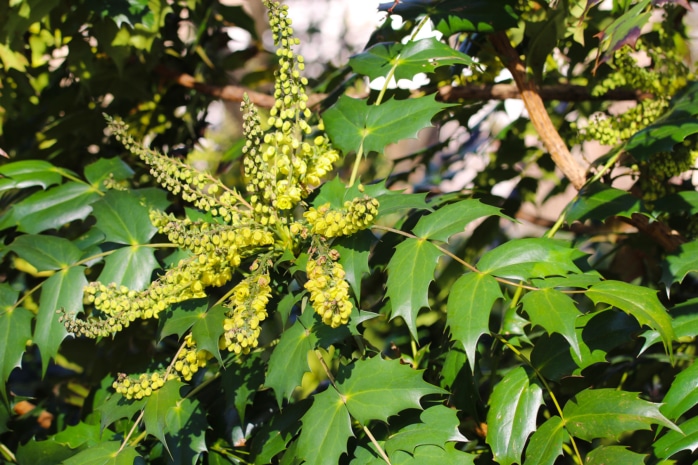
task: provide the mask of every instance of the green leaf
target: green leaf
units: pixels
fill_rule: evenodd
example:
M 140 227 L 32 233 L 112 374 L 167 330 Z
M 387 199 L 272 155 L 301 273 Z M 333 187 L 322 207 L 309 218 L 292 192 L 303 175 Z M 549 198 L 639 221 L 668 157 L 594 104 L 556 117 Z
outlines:
M 364 230 L 333 243 L 332 247 L 339 252 L 340 256 L 339 262 L 343 267 L 346 273 L 345 277 L 347 281 L 351 286 L 357 301 L 360 302 L 361 296 L 361 283 L 362 277 L 370 272 L 368 261 L 371 245 L 376 239 L 370 231 Z
M 536 277 L 544 277 L 554 275 L 565 275 L 569 273 L 582 273 L 574 262 L 584 256 L 585 254 L 575 248 L 571 248 L 567 242 L 548 238 L 524 238 L 509 241 L 489 251 L 482 256 L 477 265 L 478 269 L 482 272 L 505 278 L 525 280 Z
M 174 304 L 169 307 L 166 311 L 164 317 L 160 317 L 161 330 L 160 331 L 160 341 L 170 335 L 175 334 L 180 338 L 200 319 L 205 318 L 205 314 L 208 309 L 208 298 L 202 298 L 200 299 L 194 299 Z
M 416 321 L 419 310 L 429 306 L 428 299 L 428 289 L 431 282 L 434 278 L 434 274 L 441 252 L 432 244 L 426 240 L 409 238 L 401 243 L 395 248 L 395 252 L 388 265 L 388 274 L 386 295 L 390 298 L 392 307 L 391 319 L 399 316 L 403 318 L 414 338 L 417 339 Z
M 682 415 L 698 404 L 698 364 L 694 363 L 679 373 L 671 384 L 670 387 L 663 400 L 663 404 L 659 410 L 668 418 L 675 421 Z
M 50 440 L 41 441 L 31 440 L 20 446 L 17 449 L 16 455 L 17 463 L 21 464 L 42 465 L 54 465 L 58 463 L 67 463 L 62 460 L 67 459 L 75 454 L 75 451 L 66 446 L 62 445 Z
M 336 104 L 324 113 L 323 118 L 327 132 L 334 145 L 346 153 L 351 152 L 357 152 L 361 146 L 364 153 L 375 152 L 382 153 L 386 145 L 408 138 L 416 138 L 419 131 L 424 128 L 431 127 L 431 120 L 437 113 L 451 105 L 434 101 L 434 97 L 424 97 L 406 100 L 389 100 L 377 106 L 373 105 L 367 105 L 365 101 L 360 99 L 355 99 L 342 95 Z
M 666 459 L 683 450 L 690 450 L 693 454 L 698 448 L 698 417 L 694 417 L 680 424 L 680 431 L 671 430 L 653 443 L 654 454 L 661 459 Z
M 452 286 L 447 303 L 447 323 L 452 335 L 451 339 L 459 341 L 463 344 L 471 370 L 474 371 L 476 355 L 477 343 L 481 335 L 489 333 L 489 323 L 490 313 L 495 302 L 503 297 L 498 283 L 491 275 L 475 273 L 465 273 Z
M 432 73 L 438 67 L 458 64 L 468 66 L 474 65 L 472 58 L 454 49 L 433 37 L 429 37 L 415 41 L 411 41 L 406 44 L 398 43 L 389 44 L 385 43 L 376 44 L 363 52 L 350 58 L 349 64 L 356 73 L 368 76 L 371 80 L 387 76 L 394 64 L 398 63 L 393 74 L 396 80 L 413 78 L 417 73 Z
M 41 353 L 42 373 L 45 373 L 51 358 L 56 356 L 59 346 L 68 333 L 63 324 L 58 321 L 60 316 L 56 311 L 62 308 L 66 315 L 82 313 L 83 309 L 83 290 L 87 283 L 85 276 L 85 267 L 80 266 L 60 270 L 44 282 L 42 287 L 38 313 L 36 317 L 36 325 L 32 341 L 39 347 Z
M 105 284 L 114 283 L 120 286 L 122 285 L 134 290 L 141 290 L 146 288 L 151 282 L 152 273 L 159 265 L 155 257 L 154 249 L 150 247 L 143 247 L 139 245 L 133 245 L 116 250 L 104 259 L 104 267 L 97 280 Z
M 673 98 L 667 111 L 650 125 L 641 130 L 628 140 L 625 148 L 639 161 L 647 161 L 652 154 L 663 151 L 672 151 L 675 145 L 681 142 L 687 137 L 698 132 L 698 122 L 696 118 L 698 111 L 698 82 L 691 82 Z
M 76 425 L 67 426 L 65 429 L 54 435 L 52 439 L 56 442 L 60 444 L 66 445 L 73 449 L 76 449 L 84 445 L 88 447 L 93 447 L 103 441 L 103 434 L 106 440 L 112 439 L 113 433 L 109 430 L 102 430 L 99 424 L 89 424 L 81 421 Z
M 245 425 L 245 411 L 247 406 L 252 405 L 255 395 L 260 389 L 264 382 L 266 364 L 266 360 L 262 360 L 259 352 L 254 352 L 249 355 L 240 361 L 222 371 L 221 375 L 223 387 L 223 392 L 226 398 L 226 405 L 234 405 L 240 418 L 240 422 Z
M 135 448 L 129 446 L 120 451 L 121 441 L 108 441 L 84 450 L 63 461 L 61 465 L 133 465 L 136 458 L 140 457 Z
M 645 460 L 647 455 L 635 453 L 629 450 L 624 446 L 599 446 L 588 453 L 585 460 L 585 465 L 603 465 L 612 464 L 635 465 L 645 465 Z
M 222 365 L 222 361 L 219 348 L 219 340 L 224 332 L 224 327 L 225 313 L 229 310 L 220 305 L 211 308 L 203 314 L 200 314 L 198 319 L 194 324 L 192 328 L 192 337 L 195 342 L 199 350 L 205 350 L 211 353 Z
M 303 374 L 309 370 L 307 359 L 307 354 L 316 347 L 318 340 L 317 335 L 310 330 L 314 322 L 314 313 L 307 308 L 302 316 L 287 330 L 282 333 L 281 337 L 270 358 L 268 367 L 267 376 L 264 384 L 274 390 L 277 402 L 281 406 L 284 399 L 289 399 L 295 388 L 301 385 Z
M 636 318 L 639 323 L 659 332 L 668 354 L 672 352 L 672 342 L 675 338 L 671 323 L 671 319 L 666 310 L 657 297 L 657 292 L 651 289 L 619 281 L 607 280 L 593 285 L 587 290 L 586 294 L 595 304 L 604 303 L 614 306 Z
M 308 405 L 308 401 L 302 401 L 297 403 L 292 403 L 285 406 L 282 412 L 275 414 L 270 421 L 265 422 L 260 429 L 259 433 L 252 439 L 251 449 L 254 459 L 254 465 L 265 465 L 272 463 L 272 459 L 280 453 L 289 449 L 288 444 L 297 433 L 301 425 L 300 418 L 306 413 Z M 295 441 L 292 446 L 298 444 Z
M 598 438 L 609 438 L 617 440 L 626 432 L 651 429 L 651 425 L 658 424 L 679 431 L 675 425 L 660 413 L 659 405 L 638 398 L 637 393 L 607 389 L 584 389 L 564 405 L 563 412 L 567 429 L 571 435 L 587 441 Z
M 478 457 L 476 455 L 457 450 L 454 443 L 448 443 L 444 448 L 433 445 L 426 445 L 418 447 L 415 451 L 414 455 L 401 451 L 396 451 L 391 458 L 391 465 L 442 465 L 447 464 L 470 465 L 475 465 L 474 459 Z M 381 465 L 386 463 L 382 459 L 378 458 L 375 462 L 370 462 L 371 465 Z
M 124 418 L 130 418 L 144 407 L 147 397 L 139 400 L 126 400 L 122 395 L 114 394 L 102 404 L 96 407 L 96 410 L 100 412 L 101 416 L 101 421 L 100 425 L 102 429 L 106 428 L 117 420 Z
M 490 401 L 490 408 L 487 414 L 487 420 L 488 428 L 486 442 L 490 445 L 495 460 L 501 465 L 510 465 L 514 463 L 521 463 L 521 457 L 528 437 L 536 428 L 536 415 L 543 402 L 542 395 L 542 390 L 529 371 L 522 367 L 517 367 L 507 373 L 501 381 L 495 385 Z
M 387 421 L 388 417 L 408 408 L 420 408 L 420 397 L 430 394 L 438 394 L 447 392 L 424 381 L 421 372 L 401 363 L 399 359 L 388 361 L 384 360 L 379 356 L 375 356 L 367 360 L 359 360 L 353 364 L 341 368 L 337 376 L 337 389 L 346 401 L 346 405 L 353 418 L 364 426 L 371 420 Z
M 99 185 L 105 180 L 110 178 L 116 181 L 121 181 L 132 177 L 134 172 L 124 161 L 119 158 L 115 157 L 113 158 L 101 158 L 85 167 L 84 174 L 87 181 L 93 185 Z
M 167 427 L 171 433 L 166 434 L 167 449 L 172 454 L 167 456 L 168 463 L 175 464 L 185 464 L 196 465 L 203 453 L 207 451 L 205 439 L 205 433 L 208 428 L 206 417 L 198 401 L 188 398 L 184 398 L 168 411 L 166 421 Z
M 62 177 L 58 169 L 49 162 L 41 160 L 24 160 L 6 164 L 0 167 L 0 192 L 12 189 L 25 189 L 29 187 L 39 186 L 44 189 L 61 182 Z
M 407 210 L 417 209 L 418 210 L 430 208 L 426 202 L 426 193 L 406 194 L 402 192 L 386 191 L 375 197 L 379 200 L 379 215 L 383 219 L 386 215 L 403 212 Z
M 677 340 L 684 338 L 694 338 L 698 332 L 698 298 L 694 298 L 670 308 L 670 314 L 672 317 L 672 327 Z M 641 336 L 646 340 L 640 352 L 641 353 L 654 344 L 660 341 L 661 337 L 658 331 L 654 330 L 647 330 Z
M 698 271 L 698 241 L 691 241 L 680 246 L 678 250 L 666 256 L 666 262 L 663 267 L 664 271 L 662 276 L 662 280 L 667 287 L 676 282 L 681 283 L 690 272 Z
M 14 368 L 21 365 L 22 356 L 25 352 L 26 344 L 31 338 L 31 325 L 34 314 L 23 308 L 8 309 L 5 305 L 0 304 L 0 340 L 3 341 L 0 345 L 0 374 L 3 382 L 6 382 Z M 0 287 L 4 290 L 8 285 L 3 283 Z
M 641 33 L 642 27 L 650 20 L 651 10 L 643 12 L 650 3 L 650 0 L 641 0 L 638 4 L 619 17 L 614 21 L 603 31 L 598 36 L 600 40 L 599 52 L 601 55 L 600 63 L 608 60 L 614 53 L 625 45 L 634 46 Z M 597 70 L 595 66 L 594 72 Z
M 584 187 L 570 204 L 566 214 L 567 222 L 591 220 L 598 220 L 603 221 L 612 216 L 630 217 L 634 213 L 644 211 L 642 200 L 632 195 L 625 191 L 609 187 L 601 183 L 595 183 Z
M 688 213 L 693 215 L 698 213 L 698 192 L 694 191 L 681 191 L 663 197 L 655 202 L 655 210 L 660 212 L 681 213 Z
M 420 238 L 447 242 L 451 236 L 457 233 L 464 232 L 465 228 L 468 224 L 476 219 L 486 216 L 503 216 L 499 208 L 484 204 L 476 199 L 465 199 L 439 209 L 435 212 L 420 218 L 413 230 L 414 234 Z
M 107 241 L 130 245 L 147 244 L 157 231 L 150 221 L 148 208 L 140 203 L 139 197 L 128 191 L 109 190 L 103 198 L 93 204 L 93 216 L 97 219 L 96 227 L 104 233 Z
M 389 438 L 385 444 L 385 450 L 390 457 L 395 451 L 400 450 L 413 454 L 416 448 L 423 445 L 434 445 L 442 447 L 448 442 L 467 442 L 467 438 L 459 432 L 458 427 L 460 421 L 455 410 L 442 405 L 437 405 L 422 412 L 420 416 L 421 423 L 412 424 L 407 426 Z
M 91 204 L 99 198 L 99 194 L 90 185 L 74 182 L 69 182 L 44 191 L 37 192 L 12 207 L 11 213 L 0 222 L 0 229 L 16 225 L 19 231 L 35 234 L 50 229 L 57 229 L 77 219 L 85 219 L 92 210 Z
M 581 358 L 581 352 L 576 332 L 576 320 L 581 314 L 572 298 L 562 292 L 552 289 L 544 289 L 536 291 L 532 291 L 526 294 L 522 299 L 523 310 L 527 313 L 532 324 L 540 326 L 545 329 L 548 334 L 557 333 L 561 334 L 568 342 L 579 358 Z
M 14 252 L 20 257 L 28 262 L 39 271 L 59 270 L 69 266 L 77 262 L 82 257 L 82 251 L 70 241 L 62 237 L 43 235 L 21 235 L 14 240 L 7 249 Z
M 167 447 L 165 435 L 169 433 L 177 434 L 177 430 L 173 429 L 171 424 L 168 423 L 169 412 L 183 399 L 180 393 L 180 389 L 184 384 L 177 380 L 171 380 L 166 382 L 163 387 L 155 391 L 146 399 L 143 417 L 146 432 L 153 435 Z
M 557 416 L 553 416 L 544 422 L 535 432 L 531 437 L 529 444 L 526 449 L 525 460 L 524 465 L 553 465 L 557 457 L 562 455 L 562 449 L 564 434 L 564 426 L 561 418 Z
M 339 461 L 339 457 L 346 451 L 348 439 L 353 436 L 350 416 L 338 392 L 332 388 L 328 388 L 327 390 L 314 396 L 313 404 L 302 418 L 302 428 L 298 440 L 297 455 L 305 460 L 305 465 L 336 465 Z

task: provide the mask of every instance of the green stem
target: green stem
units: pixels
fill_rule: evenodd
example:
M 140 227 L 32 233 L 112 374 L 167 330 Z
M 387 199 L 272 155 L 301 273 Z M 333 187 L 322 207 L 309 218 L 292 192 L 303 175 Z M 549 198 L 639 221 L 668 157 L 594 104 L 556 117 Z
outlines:
M 5 444 L 0 443 L 0 453 L 5 460 L 12 463 L 17 463 L 15 455 L 12 452 Z
M 363 154 L 363 140 L 356 154 L 356 159 L 355 159 L 348 187 L 352 187 L 357 179 L 359 168 L 362 160 Z
M 566 210 L 561 213 L 559 217 L 553 226 L 550 230 L 546 235 L 549 238 L 553 238 L 556 233 L 562 226 L 565 220 L 566 216 Z

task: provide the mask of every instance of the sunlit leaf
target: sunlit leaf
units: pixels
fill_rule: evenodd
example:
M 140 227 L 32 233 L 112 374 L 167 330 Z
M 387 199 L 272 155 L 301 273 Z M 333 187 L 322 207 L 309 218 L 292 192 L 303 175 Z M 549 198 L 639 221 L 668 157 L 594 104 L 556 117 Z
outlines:
M 558 456 L 562 455 L 562 449 L 564 434 L 564 426 L 561 418 L 557 416 L 553 416 L 547 420 L 534 432 L 526 449 L 524 465 L 553 465 Z
M 174 426 L 168 422 L 168 416 L 171 409 L 175 408 L 182 399 L 180 393 L 180 389 L 184 384 L 177 380 L 171 380 L 166 382 L 163 387 L 153 392 L 146 400 L 144 409 L 143 420 L 146 432 L 154 436 L 163 443 L 167 447 L 165 435 L 169 433 L 176 433 L 177 431 L 171 428 Z
M 101 443 L 93 447 L 84 450 L 66 460 L 62 461 L 62 465 L 133 465 L 136 458 L 140 456 L 135 448 L 129 446 L 121 449 L 122 443 L 119 441 L 111 441 Z
M 414 234 L 421 238 L 447 242 L 451 236 L 459 232 L 463 232 L 468 224 L 476 219 L 486 216 L 498 215 L 502 216 L 500 209 L 483 203 L 475 199 L 465 199 L 439 209 L 435 212 L 420 218 L 413 230 Z
M 635 465 L 645 465 L 646 455 L 636 453 L 629 450 L 623 446 L 600 446 L 590 451 L 586 456 L 585 465 L 605 465 L 612 464 Z
M 694 363 L 679 373 L 673 381 L 662 402 L 664 404 L 660 407 L 660 411 L 669 419 L 676 420 L 686 412 L 698 404 L 698 364 Z
M 681 283 L 689 273 L 698 271 L 698 241 L 691 241 L 681 245 L 678 250 L 666 256 L 666 261 L 664 265 L 664 272 L 662 276 L 664 283 L 669 286 L 675 282 Z
M 350 285 L 358 302 L 361 302 L 361 283 L 362 277 L 370 272 L 368 261 L 371 245 L 376 239 L 370 231 L 364 230 L 333 243 L 333 248 L 339 252 L 340 256 L 339 262 L 343 267 L 346 273 L 345 278 Z
M 681 451 L 688 450 L 695 452 L 698 447 L 698 417 L 694 417 L 680 424 L 680 431 L 669 431 L 653 443 L 654 454 L 659 458 L 664 459 L 668 458 Z
M 122 159 L 114 157 L 115 158 L 101 158 L 85 167 L 84 173 L 87 181 L 94 185 L 98 185 L 107 179 L 112 179 L 115 181 L 121 181 L 129 178 L 133 176 L 134 172 Z
M 103 198 L 93 204 L 93 215 L 97 221 L 96 225 L 105 235 L 107 241 L 131 245 L 143 244 L 147 243 L 157 230 L 150 221 L 148 208 L 140 204 L 138 196 L 126 191 L 109 190 Z
M 447 464 L 470 465 L 474 465 L 477 455 L 470 453 L 464 452 L 456 448 L 454 443 L 447 443 L 443 448 L 432 444 L 421 446 L 416 449 L 413 455 L 400 450 L 394 452 L 391 458 L 391 465 L 443 465 Z M 369 462 L 369 465 L 381 465 L 386 463 L 380 457 L 374 462 Z
M 336 465 L 339 461 L 340 456 L 347 450 L 347 440 L 353 436 L 350 415 L 339 394 L 335 389 L 330 388 L 325 391 L 314 396 L 313 404 L 302 418 L 302 428 L 298 441 L 297 452 L 299 457 L 305 459 L 305 465 Z
M 576 332 L 576 319 L 582 313 L 578 310 L 574 301 L 571 297 L 559 291 L 552 289 L 543 289 L 541 290 L 528 292 L 522 299 L 523 310 L 527 313 L 532 324 L 541 326 L 550 334 L 555 332 L 561 334 L 569 343 L 580 359 L 581 353 L 579 343 Z
M 39 186 L 45 189 L 52 185 L 57 184 L 61 182 L 62 177 L 58 169 L 53 165 L 47 161 L 41 160 L 24 160 L 10 163 L 0 166 L 0 192 L 11 189 L 23 189 L 35 186 Z
M 599 183 L 595 183 L 584 187 L 570 204 L 566 214 L 567 221 L 604 220 L 612 216 L 620 216 L 629 217 L 634 213 L 639 212 L 643 210 L 643 205 L 641 199 L 630 194 L 626 191 L 609 187 L 607 185 Z
M 219 338 L 223 335 L 225 314 L 229 310 L 222 306 L 218 305 L 209 309 L 206 313 L 200 314 L 198 319 L 194 324 L 192 328 L 192 338 L 196 343 L 198 350 L 205 350 L 212 354 L 221 364 L 222 362 L 219 347 Z
M 698 298 L 694 298 L 670 308 L 671 321 L 675 336 L 677 340 L 684 338 L 694 338 L 698 333 Z M 658 331 L 654 330 L 647 330 L 641 336 L 646 340 L 640 352 L 641 353 L 654 344 L 661 341 L 661 337 Z
M 448 442 L 466 442 L 467 438 L 459 432 L 458 427 L 460 421 L 455 410 L 442 405 L 438 405 L 427 409 L 421 413 L 420 418 L 421 422 L 408 425 L 392 436 L 385 442 L 385 451 L 391 456 L 397 449 L 413 454 L 416 448 L 425 445 L 434 445 L 442 447 Z
M 20 366 L 22 358 L 26 348 L 27 341 L 31 339 L 31 324 L 33 317 L 32 313 L 23 308 L 8 309 L 5 305 L 0 303 L 0 340 L 4 341 L 0 345 L 0 374 L 3 382 L 6 382 L 14 368 Z M 8 284 L 2 284 L 3 289 Z
M 43 235 L 20 235 L 10 245 L 8 249 L 14 252 L 33 266 L 39 271 L 58 270 L 76 263 L 82 257 L 82 251 L 70 241 L 62 237 Z
M 167 427 L 170 432 L 165 436 L 168 450 L 171 454 L 168 458 L 170 464 L 185 464 L 196 465 L 203 453 L 207 451 L 205 439 L 205 433 L 208 428 L 205 414 L 199 402 L 188 398 L 184 398 L 168 411 L 166 418 Z
M 160 333 L 162 339 L 169 335 L 175 334 L 180 338 L 198 321 L 206 316 L 205 314 L 208 309 L 208 299 L 204 298 L 200 299 L 194 299 L 174 304 L 170 306 L 160 318 L 161 329 Z
M 155 257 L 155 252 L 153 248 L 136 245 L 121 248 L 115 251 L 104 259 L 104 267 L 97 280 L 105 284 L 114 283 L 120 286 L 122 285 L 134 290 L 141 290 L 146 288 L 151 282 L 152 273 L 159 265 Z
M 599 35 L 600 40 L 599 53 L 602 53 L 598 62 L 602 63 L 610 58 L 614 52 L 627 45 L 634 47 L 636 42 L 640 35 L 642 27 L 649 21 L 651 14 L 651 10 L 645 11 L 651 0 L 641 0 L 641 1 L 614 21 L 603 31 Z
M 114 394 L 103 403 L 96 407 L 96 409 L 101 415 L 101 428 L 103 429 L 118 420 L 124 418 L 130 418 L 137 412 L 143 408 L 147 399 L 146 398 L 138 400 L 127 400 L 122 395 Z

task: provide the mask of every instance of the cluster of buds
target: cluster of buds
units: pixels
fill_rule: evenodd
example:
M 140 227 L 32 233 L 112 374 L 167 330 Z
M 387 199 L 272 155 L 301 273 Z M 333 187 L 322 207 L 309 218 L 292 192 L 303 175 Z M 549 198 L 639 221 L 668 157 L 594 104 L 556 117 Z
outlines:
M 347 324 L 353 307 L 349 297 L 349 286 L 345 279 L 345 272 L 341 264 L 337 262 L 340 254 L 333 249 L 329 253 L 321 255 L 317 258 L 307 260 L 306 271 L 308 279 L 304 286 L 310 293 L 310 300 L 315 311 L 322 319 L 324 323 L 334 328 Z
M 112 385 L 116 392 L 122 395 L 127 399 L 133 399 L 138 400 L 151 395 L 164 386 L 165 382 L 177 378 L 174 374 L 165 375 L 164 373 L 156 372 L 149 374 L 144 373 L 137 376 L 129 376 L 121 372 Z
M 317 208 L 311 207 L 304 214 L 305 218 L 311 226 L 311 232 L 328 238 L 351 235 L 370 226 L 373 222 L 378 213 L 379 202 L 374 198 L 366 196 L 363 198 L 357 198 L 353 200 L 344 202 L 344 209 L 331 209 L 329 202 Z
M 224 332 L 219 345 L 227 350 L 236 354 L 246 354 L 258 345 L 258 340 L 261 330 L 260 323 L 267 318 L 267 306 L 271 293 L 270 278 L 267 273 L 252 275 L 240 282 L 232 291 L 232 296 L 224 306 L 230 308 L 224 321 Z

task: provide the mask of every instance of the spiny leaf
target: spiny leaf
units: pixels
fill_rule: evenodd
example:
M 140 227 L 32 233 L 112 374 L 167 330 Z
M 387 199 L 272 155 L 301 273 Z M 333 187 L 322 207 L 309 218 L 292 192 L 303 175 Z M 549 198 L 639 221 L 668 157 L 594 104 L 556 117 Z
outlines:
M 8 248 L 33 266 L 39 271 L 59 270 L 75 263 L 81 258 L 82 251 L 70 241 L 61 237 L 45 235 L 21 235 L 14 240 Z
M 289 399 L 295 388 L 300 385 L 304 373 L 310 370 L 307 361 L 307 353 L 316 347 L 318 339 L 316 334 L 310 330 L 314 322 L 313 312 L 306 308 L 302 316 L 288 329 L 282 333 L 281 337 L 270 358 L 265 385 L 273 389 L 277 401 L 280 406 L 284 399 Z
M 448 443 L 443 447 L 430 444 L 418 447 L 412 455 L 401 450 L 395 451 L 393 455 L 389 457 L 392 465 L 442 465 L 447 464 L 470 465 L 474 465 L 477 455 L 461 451 L 457 449 L 454 443 Z M 379 458 L 374 462 L 370 462 L 370 465 L 382 465 L 386 462 Z
M 144 407 L 147 397 L 139 400 L 127 400 L 122 395 L 114 394 L 95 409 L 101 413 L 101 428 L 103 429 L 115 422 L 117 420 L 124 418 L 130 418 Z
M 596 304 L 601 303 L 612 305 L 636 318 L 639 323 L 659 332 L 668 354 L 672 352 L 672 342 L 675 337 L 671 324 L 671 319 L 658 298 L 655 290 L 619 281 L 608 280 L 592 285 L 585 294 Z
M 220 337 L 224 331 L 224 321 L 227 310 L 225 307 L 218 305 L 211 308 L 202 315 L 199 316 L 198 321 L 195 322 L 192 328 L 192 338 L 196 343 L 198 350 L 205 350 L 212 354 L 222 365 L 222 361 L 218 344 Z
M 118 249 L 104 259 L 104 267 L 97 280 L 103 283 L 115 283 L 120 286 L 122 285 L 134 290 L 141 290 L 146 288 L 151 282 L 152 272 L 159 266 L 155 256 L 154 248 L 148 247 L 143 247 L 139 245 L 134 245 Z
M 424 381 L 421 372 L 400 363 L 400 360 L 385 361 L 379 356 L 375 356 L 367 360 L 360 360 L 351 365 L 342 368 L 337 376 L 337 388 L 345 400 L 347 407 L 352 417 L 365 426 L 370 420 L 387 421 L 388 417 L 408 408 L 420 408 L 420 398 L 429 394 L 446 393 L 442 389 Z
M 54 435 L 52 439 L 57 443 L 67 445 L 73 449 L 76 449 L 83 445 L 89 447 L 93 447 L 102 442 L 113 438 L 114 434 L 112 431 L 102 429 L 99 424 L 89 424 L 81 421 L 76 425 L 71 425 Z
M 417 338 L 416 321 L 417 315 L 420 309 L 428 306 L 428 288 L 434 277 L 434 272 L 441 253 L 434 245 L 425 240 L 409 238 L 401 243 L 395 248 L 395 252 L 388 265 L 388 274 L 386 295 L 390 298 L 392 309 L 391 319 L 399 316 L 403 318 L 415 339 Z
M 339 457 L 346 451 L 348 439 L 353 436 L 350 415 L 339 394 L 334 388 L 328 388 L 327 390 L 314 396 L 313 404 L 302 418 L 302 427 L 298 442 L 297 450 L 298 456 L 305 459 L 305 465 L 336 465 L 339 461 Z
M 129 446 L 121 450 L 120 449 L 122 445 L 120 441 L 108 441 L 84 450 L 66 460 L 62 461 L 62 465 L 133 465 L 136 458 L 140 456 L 135 448 Z
M 692 365 L 679 373 L 671 384 L 671 385 L 663 400 L 663 404 L 660 408 L 661 412 L 670 419 L 676 420 L 687 411 L 698 404 L 698 363 L 693 363 Z
M 619 439 L 624 432 L 640 430 L 649 430 L 654 423 L 679 431 L 678 427 L 661 414 L 659 410 L 659 405 L 640 399 L 636 393 L 611 389 L 587 389 L 580 392 L 572 399 L 565 404 L 563 411 L 567 430 L 574 436 L 587 441 L 598 438 L 606 438 Z
M 138 196 L 131 192 L 123 191 L 109 190 L 103 198 L 93 204 L 93 216 L 97 219 L 96 227 L 105 233 L 107 241 L 130 245 L 147 244 L 157 231 L 150 221 L 148 208 L 141 204 Z
M 538 410 L 542 404 L 542 389 L 533 379 L 531 373 L 523 367 L 517 367 L 507 373 L 501 381 L 495 385 L 490 401 L 490 408 L 487 414 L 487 420 L 488 428 L 486 442 L 490 445 L 495 460 L 502 465 L 510 465 L 514 463 L 521 463 L 521 458 L 527 438 L 536 428 L 536 418 Z
M 203 453 L 207 451 L 205 439 L 205 433 L 208 428 L 206 417 L 198 401 L 188 398 L 184 398 L 168 411 L 166 423 L 170 433 L 166 434 L 167 448 L 172 455 L 167 457 L 170 464 L 185 464 L 196 465 Z
M 0 192 L 11 189 L 24 189 L 35 186 L 39 186 L 45 189 L 50 186 L 61 182 L 62 177 L 59 171 L 55 166 L 48 162 L 43 160 L 24 160 L 15 162 L 8 163 L 0 167 Z
M 495 302 L 503 297 L 498 282 L 491 276 L 486 274 L 468 273 L 461 276 L 452 286 L 447 303 L 447 324 L 450 329 L 453 340 L 459 341 L 463 344 L 471 370 L 474 372 L 477 343 L 481 335 L 489 333 L 489 323 L 490 313 Z
M 635 453 L 629 450 L 624 446 L 599 446 L 588 453 L 585 460 L 585 465 L 603 465 L 612 464 L 635 465 L 645 465 L 645 460 L 647 455 Z
M 357 302 L 361 302 L 361 283 L 362 277 L 370 272 L 368 261 L 371 245 L 376 239 L 370 231 L 364 230 L 333 243 L 333 248 L 339 252 L 340 256 L 339 262 L 343 267 L 345 271 L 346 281 L 350 284 L 356 298 Z
M 83 290 L 87 283 L 84 273 L 84 267 L 80 266 L 60 270 L 45 281 L 42 287 L 41 296 L 33 338 L 34 343 L 40 348 L 43 374 L 45 372 L 51 359 L 57 355 L 59 346 L 68 333 L 63 324 L 58 321 L 59 317 L 56 310 L 63 309 L 66 314 L 80 314 L 83 310 Z
M 413 230 L 414 234 L 421 238 L 447 242 L 452 235 L 464 231 L 466 225 L 478 218 L 495 215 L 503 216 L 499 208 L 484 204 L 478 200 L 474 199 L 465 199 L 439 209 L 435 212 L 420 218 Z
M 160 318 L 161 327 L 160 334 L 160 341 L 169 335 L 175 334 L 180 338 L 198 321 L 202 318 L 208 309 L 208 298 L 194 299 L 174 304 L 167 309 L 164 317 Z
M 339 98 L 338 102 L 324 113 L 323 118 L 327 132 L 335 146 L 345 152 L 357 152 L 362 146 L 364 153 L 375 152 L 382 153 L 386 145 L 408 138 L 416 138 L 418 132 L 422 129 L 431 126 L 431 120 L 437 113 L 451 105 L 436 102 L 433 97 L 424 97 L 406 100 L 389 100 L 377 106 L 373 105 L 367 105 L 364 100 L 353 99 L 344 95 Z
M 678 250 L 666 256 L 666 262 L 664 265 L 664 271 L 662 276 L 662 280 L 668 289 L 675 282 L 681 283 L 690 272 L 698 271 L 698 241 L 691 241 L 680 246 Z
M 642 202 L 638 197 L 634 196 L 623 190 L 613 188 L 601 183 L 595 183 L 583 188 L 569 206 L 566 214 L 567 222 L 591 220 L 604 220 L 612 216 L 618 216 L 629 217 L 634 213 L 644 210 Z
M 380 43 L 373 46 L 361 53 L 351 57 L 349 64 L 356 73 L 365 75 L 372 79 L 386 76 L 395 63 L 398 63 L 393 74 L 396 80 L 413 78 L 417 73 L 431 73 L 438 67 L 458 64 L 468 66 L 473 65 L 472 57 L 457 51 L 433 37 L 403 43 Z
M 672 327 L 677 340 L 688 337 L 694 337 L 698 332 L 698 298 L 694 298 L 681 303 L 671 308 L 670 313 L 672 317 Z M 648 348 L 657 342 L 661 341 L 661 337 L 658 331 L 654 330 L 646 330 L 641 336 L 646 340 L 640 352 L 641 354 Z
M 698 417 L 694 417 L 680 424 L 680 431 L 669 431 L 653 443 L 654 454 L 659 458 L 666 459 L 683 450 L 689 450 L 694 453 L 698 447 Z
M 0 304 L 0 340 L 3 341 L 0 345 L 0 374 L 3 382 L 6 382 L 14 368 L 21 365 L 22 356 L 25 351 L 27 342 L 31 337 L 31 324 L 33 317 L 32 313 L 22 307 L 8 310 L 3 308 L 4 306 Z M 6 284 L 2 284 L 2 287 L 9 286 Z M 6 392 L 3 390 L 3 397 Z
M 553 465 L 558 457 L 562 454 L 562 449 L 564 433 L 564 426 L 561 418 L 557 416 L 553 416 L 544 422 L 535 432 L 531 437 L 529 444 L 526 449 L 526 455 L 524 465 Z
M 308 409 L 309 399 L 303 401 L 289 404 L 284 407 L 283 411 L 276 414 L 260 428 L 260 432 L 253 437 L 251 446 L 251 452 L 255 465 L 266 465 L 272 463 L 272 459 L 280 453 L 289 449 L 288 444 L 297 433 L 301 426 L 300 420 L 302 416 Z M 296 446 L 298 442 L 293 442 L 292 447 Z
M 581 358 L 581 353 L 579 343 L 576 332 L 576 320 L 581 314 L 572 298 L 562 292 L 552 289 L 543 289 L 536 291 L 532 291 L 526 294 L 522 299 L 523 310 L 527 313 L 532 324 L 541 326 L 550 334 L 556 332 L 565 337 L 579 358 Z
M 166 382 L 163 387 L 155 391 L 146 399 L 143 417 L 146 432 L 153 435 L 167 447 L 165 435 L 169 433 L 177 433 L 167 421 L 169 412 L 173 408 L 182 400 L 179 390 L 184 384 L 177 380 L 171 380 Z
M 245 411 L 247 406 L 252 405 L 255 395 L 260 389 L 264 382 L 264 373 L 266 366 L 266 360 L 262 359 L 259 352 L 253 352 L 243 359 L 223 370 L 221 375 L 223 387 L 223 392 L 226 398 L 226 405 L 234 405 L 240 418 L 241 423 L 245 425 Z
M 427 409 L 420 415 L 421 423 L 412 424 L 407 426 L 389 438 L 385 444 L 386 453 L 390 456 L 398 449 L 413 454 L 416 448 L 425 445 L 433 445 L 442 447 L 448 442 L 467 442 L 467 438 L 459 432 L 458 427 L 460 421 L 455 410 L 442 405 L 438 405 Z

